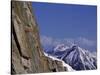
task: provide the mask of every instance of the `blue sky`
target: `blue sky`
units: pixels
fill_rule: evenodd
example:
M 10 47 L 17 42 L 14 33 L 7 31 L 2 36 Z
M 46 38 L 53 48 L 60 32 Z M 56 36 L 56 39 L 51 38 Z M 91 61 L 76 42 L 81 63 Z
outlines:
M 82 37 L 93 41 L 96 41 L 97 26 L 97 10 L 96 6 L 77 5 L 65 4 L 61 4 L 47 3 L 43 3 L 35 2 L 32 4 L 35 15 L 35 17 L 39 26 L 40 35 L 43 35 L 48 36 L 53 38 L 57 38 L 61 39 L 66 38 L 78 38 Z

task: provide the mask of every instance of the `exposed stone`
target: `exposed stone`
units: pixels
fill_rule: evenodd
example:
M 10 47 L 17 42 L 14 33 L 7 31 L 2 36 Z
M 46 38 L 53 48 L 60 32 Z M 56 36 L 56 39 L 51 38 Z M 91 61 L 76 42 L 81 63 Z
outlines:
M 19 74 L 32 73 L 37 73 L 48 72 L 52 72 L 65 71 L 64 67 L 63 67 L 61 62 L 59 61 L 53 60 L 50 58 L 46 57 L 43 53 L 42 47 L 41 47 L 39 35 L 38 26 L 34 17 L 34 15 L 32 11 L 32 7 L 31 2 L 16 1 L 12 1 L 12 17 L 11 21 L 12 25 L 11 24 L 12 30 L 12 50 L 11 48 L 12 54 L 12 58 L 11 56 L 12 60 L 11 63 L 12 69 L 11 73 Z

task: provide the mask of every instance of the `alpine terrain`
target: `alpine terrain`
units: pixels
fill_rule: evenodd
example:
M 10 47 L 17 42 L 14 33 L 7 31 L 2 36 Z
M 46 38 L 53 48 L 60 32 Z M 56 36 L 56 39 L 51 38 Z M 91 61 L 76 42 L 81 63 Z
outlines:
M 83 49 L 80 47 L 76 45 L 70 46 L 72 47 L 69 47 L 63 44 L 59 44 L 61 45 L 57 45 L 55 48 L 51 48 L 54 50 L 50 50 L 53 52 L 48 51 L 47 53 L 50 55 L 52 55 L 52 56 L 62 60 L 66 63 L 70 65 L 73 69 L 78 70 L 92 70 L 97 68 L 97 63 L 96 54 L 94 55 L 93 53 L 88 50 Z

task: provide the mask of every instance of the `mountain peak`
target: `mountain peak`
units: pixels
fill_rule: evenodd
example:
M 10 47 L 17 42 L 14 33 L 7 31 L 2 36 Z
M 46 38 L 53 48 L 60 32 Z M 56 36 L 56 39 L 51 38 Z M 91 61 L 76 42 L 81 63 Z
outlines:
M 64 44 L 61 44 L 57 45 L 54 49 L 54 51 L 64 51 L 69 48 L 69 47 Z
M 94 53 L 93 55 L 90 51 L 86 50 L 75 44 L 70 47 L 69 47 L 64 44 L 59 44 L 61 45 L 57 45 L 54 49 L 54 53 L 53 56 L 58 58 L 62 60 L 66 63 L 70 65 L 73 69 L 78 70 L 90 70 L 98 68 L 97 67 L 96 63 L 97 63 L 96 55 L 94 58 Z
M 78 49 L 78 45 L 73 45 L 72 48 L 73 49 L 75 50 Z

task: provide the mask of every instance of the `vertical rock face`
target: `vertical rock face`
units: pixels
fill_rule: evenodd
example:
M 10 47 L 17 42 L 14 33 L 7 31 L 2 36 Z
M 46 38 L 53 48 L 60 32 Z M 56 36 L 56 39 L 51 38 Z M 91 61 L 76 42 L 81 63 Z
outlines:
M 11 24 L 12 29 L 11 34 L 12 38 L 11 45 L 12 43 L 11 54 L 12 56 L 11 57 L 12 61 L 11 59 L 11 73 L 15 74 L 30 73 L 35 73 L 48 72 L 65 71 L 64 67 L 63 67 L 61 62 L 60 61 L 52 60 L 52 59 L 45 56 L 44 57 L 43 51 L 40 44 L 39 34 L 37 24 L 32 11 L 32 7 L 30 2 L 13 1 L 11 3 L 12 6 L 10 7 L 12 8 L 11 12 L 12 12 L 11 16 L 12 16 L 11 22 L 12 26 Z

